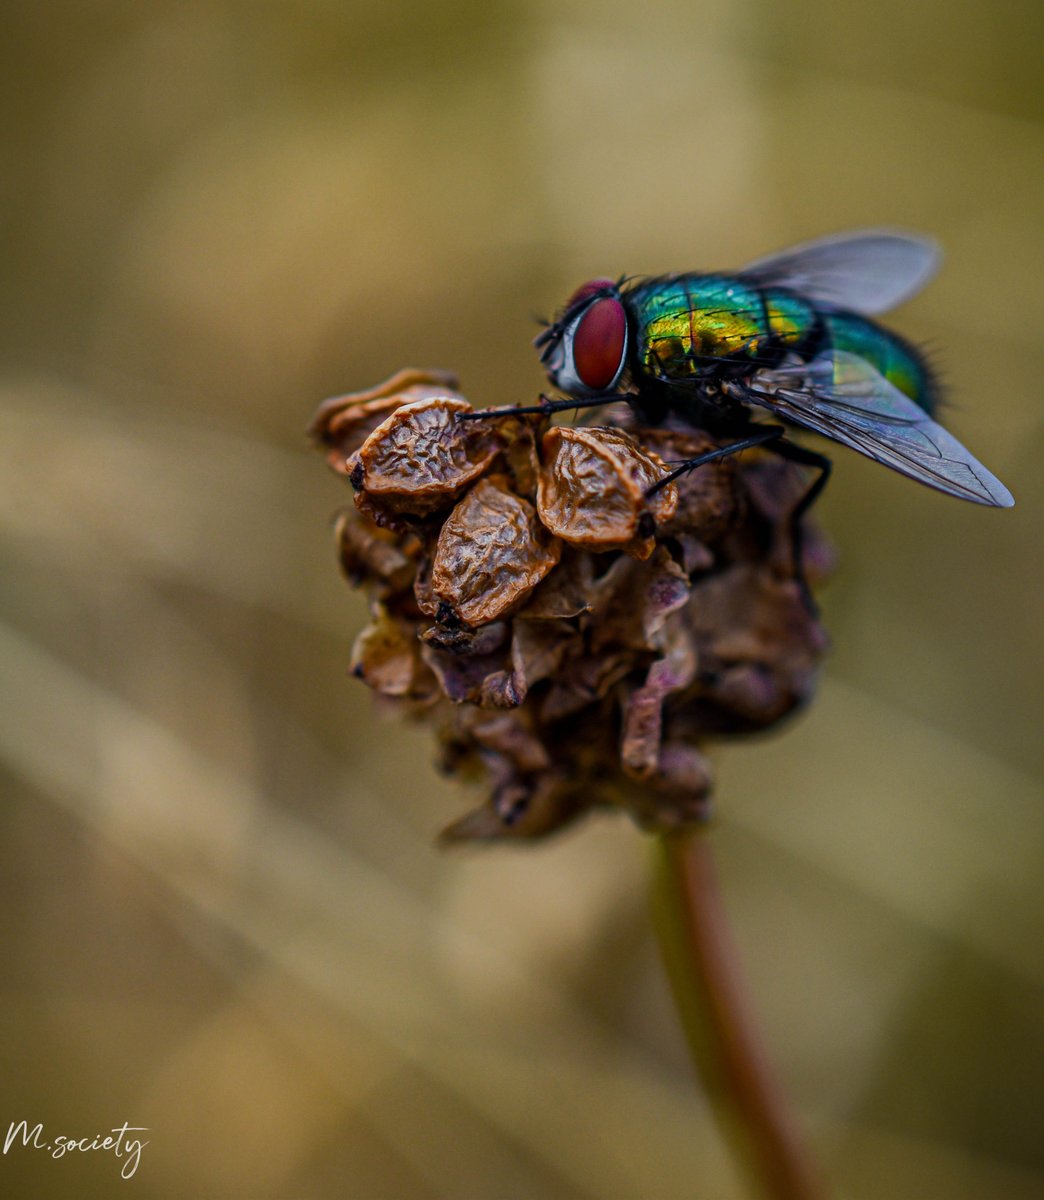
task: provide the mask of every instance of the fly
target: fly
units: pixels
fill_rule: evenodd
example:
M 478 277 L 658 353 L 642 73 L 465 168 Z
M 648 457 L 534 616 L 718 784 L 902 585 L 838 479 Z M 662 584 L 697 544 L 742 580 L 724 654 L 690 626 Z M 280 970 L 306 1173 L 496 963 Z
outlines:
M 934 242 L 914 235 L 874 230 L 853 232 L 811 242 L 754 262 L 734 273 L 690 273 L 647 279 L 597 279 L 578 288 L 559 317 L 540 334 L 535 343 L 551 383 L 565 397 L 526 407 L 475 412 L 467 417 L 560 411 L 626 400 L 644 422 L 660 423 L 672 415 L 730 442 L 682 464 L 655 485 L 655 489 L 710 460 L 759 445 L 821 472 L 792 515 L 797 538 L 800 518 L 826 484 L 831 460 L 787 439 L 788 425 L 815 431 L 948 495 L 989 506 L 1010 507 L 1015 502 L 1006 487 L 934 419 L 939 387 L 919 350 L 872 319 L 918 292 L 937 270 L 939 255 Z M 753 420 L 756 410 L 768 411 L 785 424 L 768 426 Z

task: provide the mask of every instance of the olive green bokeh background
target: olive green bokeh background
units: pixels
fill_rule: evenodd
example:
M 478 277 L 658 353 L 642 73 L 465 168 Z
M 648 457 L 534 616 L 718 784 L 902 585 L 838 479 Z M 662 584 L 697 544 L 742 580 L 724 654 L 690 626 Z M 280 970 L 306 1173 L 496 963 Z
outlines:
M 0 80 L 5 125 L 0 617 L 2 932 L 0 1134 L 23 1117 L 54 1135 L 87 1136 L 130 1121 L 151 1138 L 131 1184 L 105 1153 L 53 1160 L 16 1148 L 0 1159 L 4 1195 L 416 1199 L 749 1197 L 691 1075 L 647 928 L 644 840 L 622 820 L 600 819 L 545 847 L 440 855 L 430 838 L 467 800 L 432 770 L 426 732 L 384 720 L 344 666 L 365 606 L 337 577 L 327 520 L 346 492 L 306 447 L 302 431 L 316 401 L 411 365 L 452 367 L 479 404 L 525 401 L 541 386 L 529 322 L 590 275 L 731 266 L 794 241 L 851 226 L 892 224 L 934 233 L 947 247 L 946 271 L 894 321 L 933 350 L 950 390 L 949 425 L 1016 493 L 1014 512 L 987 511 L 942 497 L 841 449 L 820 513 L 843 554 L 823 607 L 836 644 L 816 708 L 781 737 L 720 750 L 716 844 L 758 1009 L 797 1109 L 839 1195 L 869 1199 L 1040 1195 L 1042 1139 L 1040 655 L 1041 6 L 1035 3 L 665 3 L 394 3 L 102 3 L 8 5 Z

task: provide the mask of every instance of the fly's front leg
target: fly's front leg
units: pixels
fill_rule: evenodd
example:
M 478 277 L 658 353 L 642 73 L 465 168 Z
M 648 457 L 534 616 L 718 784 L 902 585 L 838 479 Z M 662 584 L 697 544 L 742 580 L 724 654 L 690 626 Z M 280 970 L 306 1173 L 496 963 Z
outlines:
M 552 415 L 558 412 L 605 405 L 618 400 L 633 401 L 635 397 L 628 393 L 604 393 L 595 396 L 554 400 L 542 394 L 539 404 L 527 406 L 514 406 L 486 409 L 457 414 L 457 419 L 465 421 L 535 414 Z

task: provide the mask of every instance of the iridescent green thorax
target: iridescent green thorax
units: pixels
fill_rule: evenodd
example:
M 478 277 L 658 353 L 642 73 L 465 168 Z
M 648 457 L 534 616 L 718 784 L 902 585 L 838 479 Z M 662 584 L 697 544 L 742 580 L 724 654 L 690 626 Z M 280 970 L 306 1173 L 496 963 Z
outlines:
M 771 336 L 765 305 L 761 292 L 732 277 L 689 275 L 643 283 L 627 294 L 628 307 L 635 322 L 636 346 L 640 368 L 648 375 L 666 381 L 680 381 L 711 372 L 716 360 L 728 356 L 737 363 L 758 360 L 760 350 Z
M 685 383 L 726 370 L 731 376 L 774 367 L 790 355 L 804 361 L 833 348 L 862 358 L 929 413 L 933 412 L 935 396 L 931 376 L 917 351 L 903 339 L 855 313 L 821 308 L 799 295 L 784 289 L 755 287 L 740 277 L 693 274 L 649 280 L 624 293 L 634 336 L 634 365 L 640 374 L 666 384 Z
M 776 289 L 763 291 L 770 331 L 775 343 L 789 350 L 797 351 L 815 336 L 818 325 L 818 317 L 815 309 L 810 302 L 793 293 Z
M 936 397 L 930 374 L 918 352 L 901 338 L 863 317 L 849 312 L 825 313 L 823 319 L 826 344 L 833 349 L 853 354 L 867 361 L 886 379 L 930 414 L 934 411 Z

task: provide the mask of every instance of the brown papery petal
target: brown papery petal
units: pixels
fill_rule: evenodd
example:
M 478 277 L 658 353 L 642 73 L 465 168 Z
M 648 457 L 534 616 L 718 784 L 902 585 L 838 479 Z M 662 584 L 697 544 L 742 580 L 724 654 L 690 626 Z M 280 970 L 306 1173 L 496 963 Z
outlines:
M 538 484 L 538 508 L 542 522 L 555 534 L 574 545 L 600 550 L 626 547 L 637 539 L 647 540 L 640 535 L 640 517 L 648 512 L 656 523 L 670 518 L 677 504 L 677 491 L 672 483 L 647 499 L 646 491 L 666 474 L 662 463 L 644 452 L 626 432 L 607 428 L 573 428 L 558 426 L 549 429 L 542 441 L 544 464 Z
M 492 477 L 481 480 L 458 504 L 444 524 L 437 543 L 431 574 L 431 594 L 451 611 L 454 617 L 470 625 L 484 624 L 497 619 L 525 598 L 559 560 L 560 546 L 541 526 L 532 505 L 508 490 L 503 477 Z
M 348 463 L 352 486 L 374 500 L 390 503 L 397 511 L 425 513 L 451 500 L 486 470 L 501 449 L 493 430 L 483 423 L 458 421 L 456 415 L 472 410 L 467 402 L 451 395 L 432 396 L 401 406 L 375 429 Z

